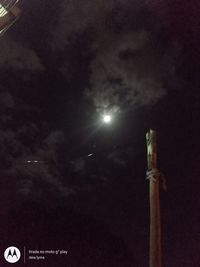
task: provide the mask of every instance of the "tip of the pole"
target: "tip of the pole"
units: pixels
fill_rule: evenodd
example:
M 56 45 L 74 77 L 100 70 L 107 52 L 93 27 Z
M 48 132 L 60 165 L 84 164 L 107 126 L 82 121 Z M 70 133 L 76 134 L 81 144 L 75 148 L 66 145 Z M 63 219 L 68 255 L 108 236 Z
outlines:
M 148 143 L 149 141 L 157 138 L 157 134 L 156 130 L 150 129 L 149 130 L 146 134 L 146 139 Z
M 153 134 L 157 132 L 155 129 L 150 128 L 146 134 Z

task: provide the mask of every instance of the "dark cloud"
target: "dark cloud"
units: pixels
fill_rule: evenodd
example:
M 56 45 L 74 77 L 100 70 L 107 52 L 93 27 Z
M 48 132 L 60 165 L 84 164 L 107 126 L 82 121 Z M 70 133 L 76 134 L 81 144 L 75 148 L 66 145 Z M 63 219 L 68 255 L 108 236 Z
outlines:
M 54 48 L 59 49 L 64 49 L 66 45 L 70 44 L 72 35 L 81 32 L 85 31 L 89 27 L 93 27 L 98 30 L 98 32 L 104 31 L 104 27 L 102 27 L 104 23 L 109 21 L 108 17 L 113 18 L 109 16 L 115 15 L 116 12 L 124 8 L 129 9 L 129 8 L 137 10 L 146 5 L 148 1 L 141 0 L 143 1 L 133 0 L 135 1 L 125 0 L 89 0 L 85 0 L 84 2 L 80 0 L 64 0 L 62 1 L 58 1 L 57 9 L 55 12 L 56 21 L 52 30 L 53 43 L 52 44 Z M 131 14 L 134 16 L 134 13 Z
M 10 199 L 4 198 L 3 203 L 8 209 L 10 201 L 18 195 L 18 201 L 23 198 L 32 200 L 37 202 L 41 201 L 47 204 L 50 203 L 54 203 L 54 200 L 68 197 L 77 192 L 77 191 L 70 187 L 63 178 L 61 170 L 58 163 L 59 159 L 58 146 L 55 148 L 54 144 L 46 144 L 45 138 L 40 144 L 35 145 L 34 150 L 30 149 L 30 144 L 23 144 L 19 134 L 12 131 L 2 131 L 1 129 L 0 134 L 1 151 L 0 156 L 1 161 L 0 172 L 3 177 L 1 191 L 6 192 L 10 191 L 8 195 Z M 13 192 L 11 187 L 9 190 L 8 184 L 15 184 Z M 47 138 L 48 139 L 56 135 L 52 131 Z M 60 140 L 55 141 L 61 144 Z
M 7 191 L 7 196 L 2 199 L 2 203 L 7 207 L 12 204 L 11 199 L 16 199 L 16 194 L 18 195 L 17 199 L 19 200 L 25 198 L 31 199 L 35 201 L 45 201 L 46 204 L 49 200 L 53 202 L 55 198 L 67 197 L 76 192 L 71 188 L 69 187 L 64 179 L 61 166 L 65 158 L 61 159 L 61 153 L 62 147 L 65 142 L 63 131 L 53 130 L 45 132 L 42 126 L 42 122 L 38 123 L 31 120 L 25 121 L 21 120 L 19 124 L 15 124 L 16 116 L 24 117 L 24 105 L 22 100 L 19 104 L 15 97 L 9 92 L 2 89 L 1 96 L 1 100 L 0 119 L 1 123 L 0 132 L 0 173 L 3 178 L 1 182 L 1 191 L 4 195 Z M 26 115 L 27 116 L 36 108 L 29 105 L 29 109 Z
M 4 90 L 1 92 L 0 93 L 0 108 L 1 110 L 5 110 L 11 108 L 13 108 L 15 104 L 13 96 L 8 92 Z
M 72 161 L 71 163 L 71 167 L 72 171 L 78 173 L 82 174 L 85 173 L 86 166 L 86 162 L 85 158 L 79 158 L 77 159 Z
M 92 33 L 92 37 L 87 50 L 94 54 L 89 67 L 91 73 L 89 80 L 90 85 L 84 94 L 92 100 L 97 110 L 110 109 L 119 111 L 120 107 L 124 105 L 131 107 L 154 105 L 160 99 L 168 93 L 167 81 L 173 80 L 173 75 L 175 71 L 175 64 L 177 51 L 177 47 L 173 44 L 167 45 L 163 39 L 165 28 L 165 22 L 158 16 L 154 13 L 156 6 L 147 1 L 102 1 L 98 0 L 94 1 L 63 1 L 60 7 L 60 12 L 57 19 L 57 23 L 53 30 L 53 42 L 54 48 L 62 50 L 73 43 L 73 36 L 77 34 L 87 32 L 88 28 Z M 69 68 L 61 67 L 62 71 L 67 73 Z M 161 7 L 163 3 L 158 3 L 157 8 Z
M 126 168 L 127 166 L 127 162 L 126 164 L 125 158 L 124 160 L 122 154 L 121 156 L 119 152 L 114 151 L 110 153 L 107 157 L 107 159 L 117 166 L 122 168 Z
M 101 20 L 103 19 L 105 14 L 113 8 L 115 1 L 113 0 L 106 1 L 98 0 L 93 1 L 89 0 L 84 1 L 76 0 L 65 0 L 60 3 L 58 8 L 57 19 L 55 26 L 52 31 L 53 43 L 53 47 L 57 49 L 64 49 L 66 45 L 70 44 L 71 40 L 70 39 L 73 34 L 84 31 L 89 27 L 95 24 L 101 24 Z
M 5 34 L 1 37 L 0 48 L 0 68 L 3 68 L 12 69 L 16 71 L 28 71 L 33 73 L 37 72 L 44 71 L 44 67 L 42 64 L 40 59 L 34 50 L 30 49 L 27 45 L 22 43 L 22 42 L 14 40 L 13 38 L 6 34 Z
M 51 132 L 47 138 L 46 138 L 45 142 L 49 148 L 53 148 L 55 149 L 57 148 L 65 142 L 65 140 L 63 132 L 59 130 L 57 130 L 52 132 Z
M 157 25 L 152 25 L 152 30 L 148 29 L 149 25 L 143 25 L 137 29 L 131 28 L 124 28 L 121 24 L 121 29 L 116 31 L 115 26 L 114 29 L 105 26 L 105 30 L 98 33 L 94 48 L 95 55 L 90 66 L 91 71 L 90 82 L 90 89 L 86 91 L 86 95 L 92 99 L 97 109 L 103 110 L 106 109 L 111 109 L 115 106 L 126 106 L 133 107 L 154 105 L 161 98 L 166 95 L 168 89 L 166 85 L 168 80 L 172 80 L 175 69 L 175 46 L 166 47 L 162 42 L 159 36 L 161 29 L 157 29 Z M 125 10 L 124 16 L 128 15 Z

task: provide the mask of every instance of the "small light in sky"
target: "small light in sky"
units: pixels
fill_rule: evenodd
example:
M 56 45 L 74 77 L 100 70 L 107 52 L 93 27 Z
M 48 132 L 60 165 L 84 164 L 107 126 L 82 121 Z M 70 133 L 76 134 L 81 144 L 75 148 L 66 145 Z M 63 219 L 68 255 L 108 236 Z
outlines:
M 30 163 L 39 163 L 39 161 L 37 160 L 28 160 L 25 162 Z
M 111 115 L 107 114 L 103 115 L 103 122 L 106 123 L 110 123 L 112 119 Z

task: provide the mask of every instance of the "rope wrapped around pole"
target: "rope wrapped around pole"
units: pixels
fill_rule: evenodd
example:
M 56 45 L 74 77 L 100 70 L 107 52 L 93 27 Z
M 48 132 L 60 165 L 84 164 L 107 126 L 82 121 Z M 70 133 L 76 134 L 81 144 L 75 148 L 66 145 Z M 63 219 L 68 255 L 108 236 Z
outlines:
M 161 176 L 161 175 L 160 171 L 156 168 L 152 168 L 154 169 L 148 170 L 146 172 L 146 179 L 149 180 L 153 180 L 155 182 L 159 181 Z

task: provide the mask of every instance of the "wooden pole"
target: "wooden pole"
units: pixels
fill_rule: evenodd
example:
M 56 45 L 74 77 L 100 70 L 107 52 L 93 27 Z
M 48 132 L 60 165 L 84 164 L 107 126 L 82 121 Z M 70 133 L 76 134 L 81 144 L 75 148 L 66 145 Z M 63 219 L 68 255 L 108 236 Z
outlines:
M 156 131 L 152 130 L 148 130 L 150 131 L 146 134 L 147 148 L 147 162 L 148 164 L 147 179 L 149 179 L 149 190 L 150 212 L 150 236 L 149 259 L 149 267 L 161 267 L 161 234 L 160 211 L 160 206 L 159 183 L 159 176 L 160 176 L 159 172 L 157 168 L 157 135 Z

